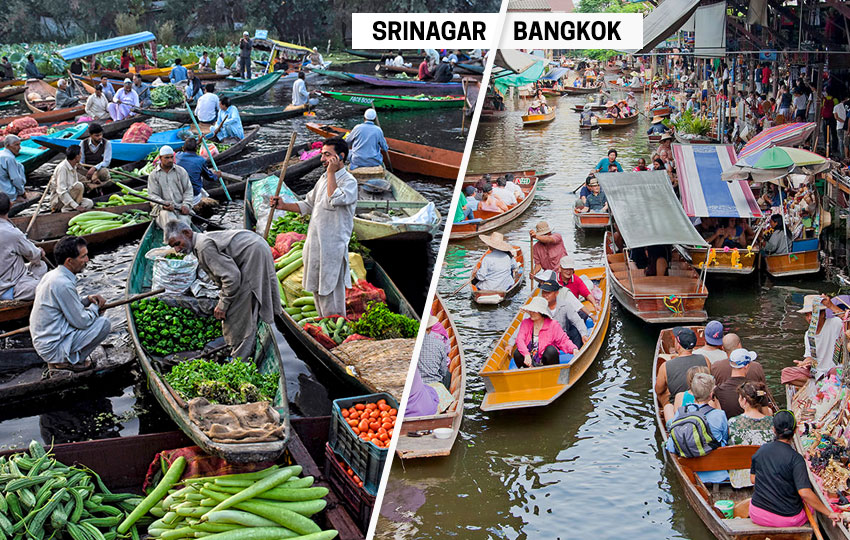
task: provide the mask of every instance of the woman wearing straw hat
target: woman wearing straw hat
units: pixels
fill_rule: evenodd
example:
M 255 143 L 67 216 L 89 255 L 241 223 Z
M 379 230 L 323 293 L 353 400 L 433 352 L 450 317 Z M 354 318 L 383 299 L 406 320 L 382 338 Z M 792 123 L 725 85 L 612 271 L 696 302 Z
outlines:
M 561 354 L 571 355 L 578 349 L 557 322 L 553 320 L 546 300 L 539 296 L 533 298 L 521 309 L 529 315 L 522 322 L 517 333 L 516 348 L 513 354 L 513 363 L 520 368 L 545 365 L 554 365 L 560 363 Z M 568 361 L 570 357 L 564 359 Z
M 516 248 L 505 241 L 502 233 L 496 231 L 491 235 L 479 235 L 479 239 L 489 247 L 490 251 L 484 256 L 478 269 L 473 271 L 473 281 L 480 290 L 505 292 L 512 286 L 515 280 L 516 263 L 513 256 Z
M 664 118 L 656 115 L 652 118 L 650 127 L 647 131 L 647 135 L 662 134 L 667 133 L 671 130 L 665 125 L 663 123 Z

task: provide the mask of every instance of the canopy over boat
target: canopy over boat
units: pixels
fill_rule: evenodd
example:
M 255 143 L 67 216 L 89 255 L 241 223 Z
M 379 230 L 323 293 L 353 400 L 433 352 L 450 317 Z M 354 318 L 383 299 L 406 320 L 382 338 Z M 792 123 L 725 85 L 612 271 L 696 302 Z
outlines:
M 157 40 L 155 36 L 152 32 L 145 31 L 134 34 L 112 38 L 100 41 L 93 42 L 61 49 L 55 52 L 65 60 L 72 60 L 98 54 L 135 46 Z
M 725 180 L 751 180 L 755 182 L 765 182 L 780 183 L 793 173 L 808 175 L 816 174 L 830 168 L 830 161 L 819 154 L 798 148 L 774 146 L 750 154 L 745 157 L 739 157 L 733 165 L 723 170 L 721 178 Z
M 556 81 L 560 79 L 565 76 L 568 72 L 567 68 L 560 67 L 556 67 L 548 72 L 547 74 L 540 78 L 540 80 L 549 81 Z
M 678 176 L 681 199 L 685 212 L 689 217 L 754 218 L 763 217 L 747 181 L 724 182 L 721 178 L 722 171 L 732 165 L 736 159 L 733 145 L 689 145 L 673 144 L 673 152 Z
M 604 192 L 620 232 L 627 246 L 631 249 L 653 245 L 668 244 L 676 244 L 692 246 L 704 246 L 708 245 L 695 229 L 675 195 L 666 171 L 648 171 L 598 174 L 598 178 Z

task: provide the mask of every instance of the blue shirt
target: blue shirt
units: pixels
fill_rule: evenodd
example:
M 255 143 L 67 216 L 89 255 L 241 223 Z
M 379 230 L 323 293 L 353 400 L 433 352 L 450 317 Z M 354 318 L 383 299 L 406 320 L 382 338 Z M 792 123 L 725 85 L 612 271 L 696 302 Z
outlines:
M 219 108 L 215 125 L 213 126 L 213 130 L 217 129 L 221 124 L 221 129 L 218 136 L 220 140 L 229 137 L 235 137 L 239 139 L 244 138 L 244 132 L 240 115 L 236 106 L 232 105 L 224 111 Z
M 203 188 L 203 180 L 206 179 L 214 182 L 216 178 L 209 169 L 206 164 L 206 159 L 194 152 L 180 152 L 176 154 L 175 163 L 186 170 L 192 185 L 193 195 L 197 196 Z
M 728 423 L 725 412 L 720 409 L 713 409 L 706 414 L 708 425 L 714 438 L 723 446 L 727 446 L 728 442 Z M 697 474 L 703 482 L 714 483 L 724 482 L 729 480 L 728 470 L 719 470 L 717 471 L 710 471 L 698 472 Z M 671 437 L 668 437 L 665 444 L 666 450 L 675 454 L 675 446 Z M 681 408 L 672 419 L 676 419 L 680 416 Z M 668 422 L 668 430 L 670 423 Z
M 169 75 L 170 83 L 176 83 L 185 80 L 187 80 L 188 76 L 187 70 L 183 65 L 174 66 Z
M 660 123 L 656 123 L 651 125 L 651 126 L 647 131 L 647 135 L 658 134 L 662 134 L 670 130 L 664 124 Z
M 355 169 L 361 167 L 366 167 L 381 166 L 383 162 L 382 150 L 387 151 L 388 146 L 381 129 L 372 122 L 368 120 L 354 127 L 347 138 L 350 149 L 350 169 Z
M 610 164 L 612 164 L 607 157 L 600 159 L 596 167 L 596 171 L 608 172 Z M 615 164 L 618 172 L 623 172 L 623 168 L 616 160 L 612 163 Z
M 16 158 L 9 149 L 3 148 L 0 152 L 0 192 L 7 194 L 12 202 L 25 192 L 25 171 L 23 165 L 16 160 Z

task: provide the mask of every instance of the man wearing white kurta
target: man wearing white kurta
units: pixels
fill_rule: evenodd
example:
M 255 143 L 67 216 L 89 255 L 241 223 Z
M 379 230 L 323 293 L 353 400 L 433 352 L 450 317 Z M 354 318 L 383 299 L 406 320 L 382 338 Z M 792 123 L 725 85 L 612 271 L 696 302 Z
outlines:
M 127 78 L 124 81 L 124 86 L 116 92 L 112 100 L 113 102 L 108 105 L 108 110 L 111 117 L 114 121 L 122 120 L 134 114 L 132 109 L 140 107 L 139 97 L 135 90 L 131 89 L 133 84 L 131 79 Z
M 5 193 L 0 192 L 0 300 L 30 300 L 34 298 L 36 288 L 41 278 L 47 271 L 47 267 L 44 261 L 44 251 L 36 246 L 25 236 L 24 232 L 14 226 L 8 218 L 11 202 Z
M 150 215 L 156 218 L 157 225 L 164 230 L 167 223 L 172 220 L 179 220 L 190 224 L 190 213 L 194 196 L 191 182 L 187 172 L 184 168 L 176 164 L 173 148 L 166 145 L 161 148 L 159 154 L 160 162 L 149 175 L 148 182 L 148 193 L 151 198 L 168 203 L 164 205 L 154 204 Z
M 211 124 L 215 122 L 217 118 L 219 107 L 219 98 L 214 92 L 215 88 L 214 84 L 210 83 L 206 85 L 204 94 L 198 100 L 196 105 L 195 114 L 198 122 L 203 123 Z
M 312 214 L 303 253 L 304 267 L 303 288 L 314 293 L 316 307 L 320 316 L 345 315 L 345 289 L 352 285 L 348 263 L 348 245 L 352 232 L 358 192 L 357 180 L 343 166 L 348 153 L 348 144 L 339 137 L 325 140 L 321 155 L 321 161 L 326 170 L 302 202 L 286 203 L 273 196 L 270 202 L 274 208 L 304 214 Z
M 108 111 L 109 101 L 103 93 L 103 87 L 99 84 L 97 85 L 95 93 L 89 96 L 86 102 L 85 108 L 86 114 L 94 120 L 110 120 L 110 115 Z

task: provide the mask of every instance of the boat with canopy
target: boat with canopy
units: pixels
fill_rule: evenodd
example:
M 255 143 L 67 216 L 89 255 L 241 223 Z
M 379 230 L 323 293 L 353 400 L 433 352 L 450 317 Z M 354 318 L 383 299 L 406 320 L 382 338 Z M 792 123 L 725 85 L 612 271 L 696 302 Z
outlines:
M 98 76 L 106 75 L 115 78 L 122 79 L 128 75 L 116 70 L 98 68 L 97 55 L 137 47 L 139 51 L 142 61 L 135 63 L 130 69 L 130 73 L 139 73 L 144 80 L 153 80 L 158 77 L 167 77 L 171 68 L 157 68 L 157 55 L 156 36 L 151 32 L 146 31 L 68 47 L 59 50 L 55 53 L 66 61 L 78 59 L 87 59 L 89 73 Z

